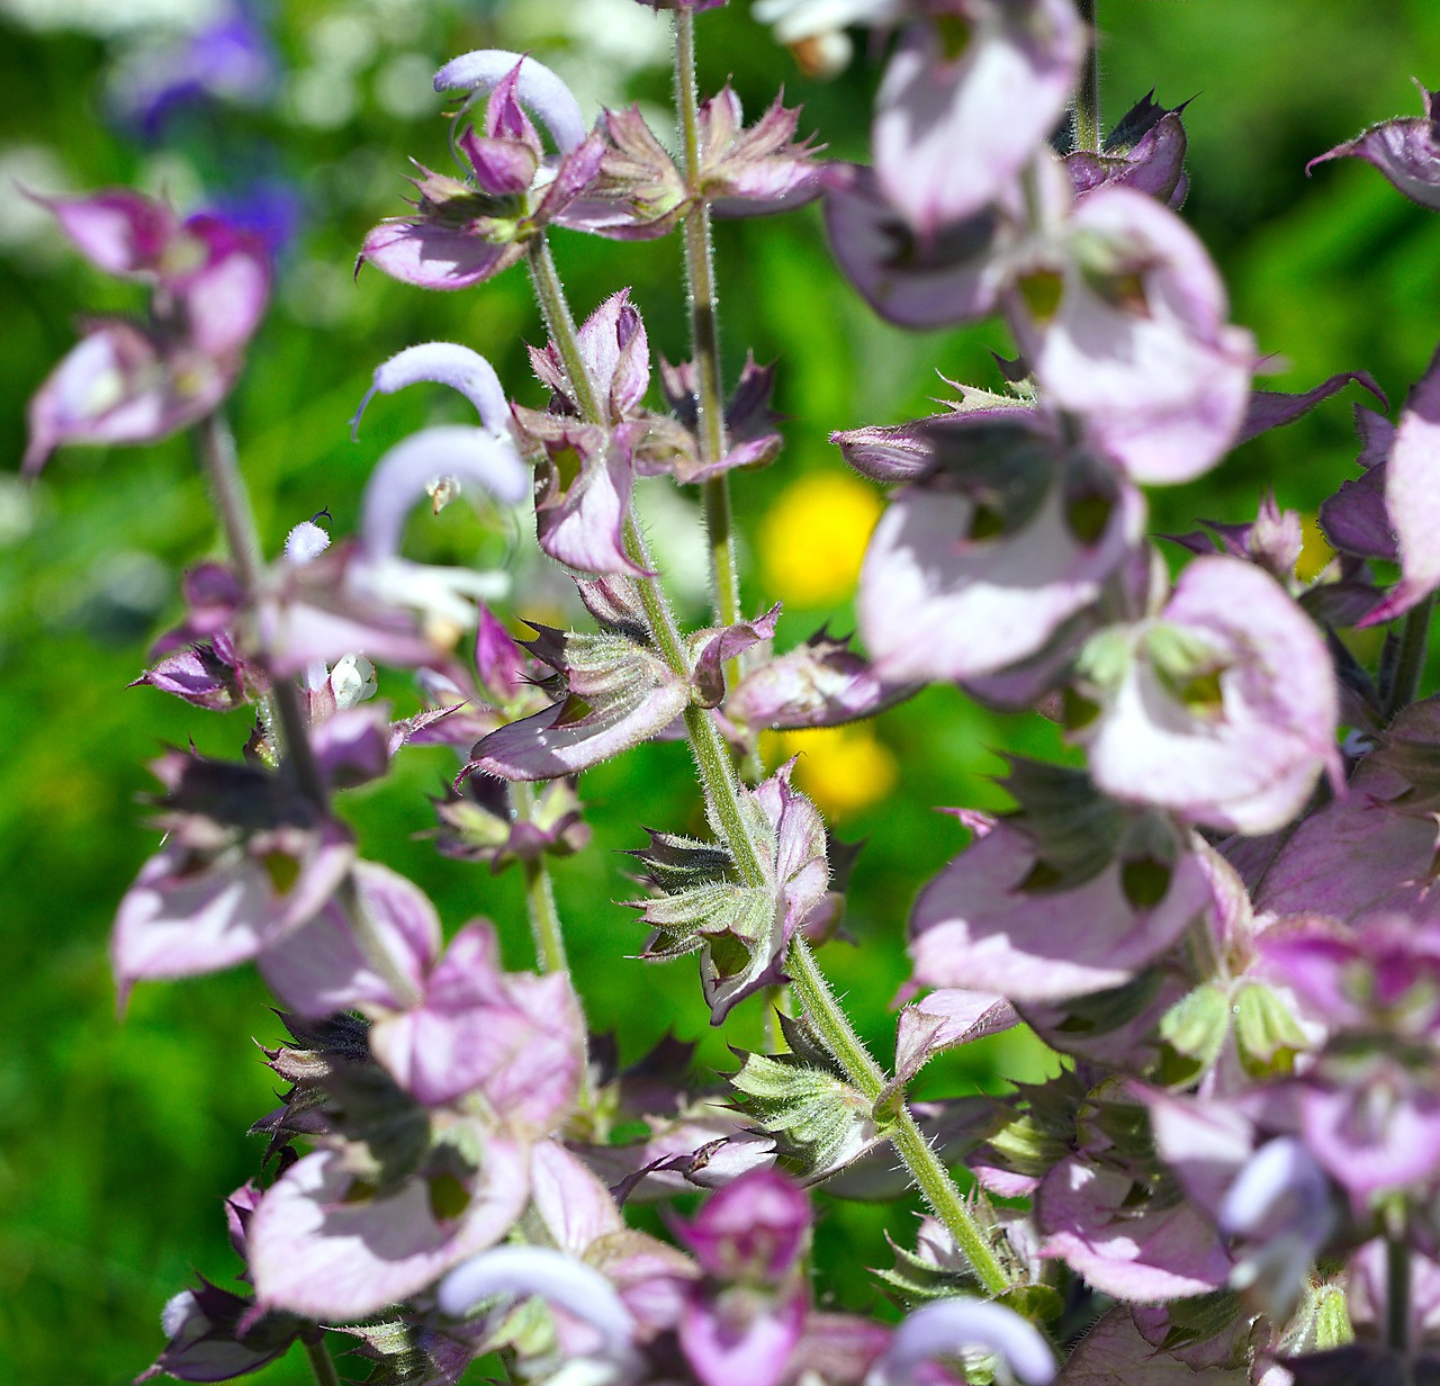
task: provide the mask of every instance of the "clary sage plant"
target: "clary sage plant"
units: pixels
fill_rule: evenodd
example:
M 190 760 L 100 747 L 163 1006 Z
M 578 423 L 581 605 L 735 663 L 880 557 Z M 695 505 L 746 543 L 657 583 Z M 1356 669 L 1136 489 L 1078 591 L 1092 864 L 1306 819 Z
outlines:
M 267 1141 L 255 1175 L 226 1204 L 238 1277 L 181 1290 L 165 1306 L 157 1373 L 199 1382 L 245 1375 L 301 1343 L 320 1382 L 449 1383 L 479 1359 L 522 1382 L 909 1386 L 977 1383 L 1402 1383 L 1440 1379 L 1440 913 L 1435 902 L 1440 704 L 1420 687 L 1440 563 L 1440 357 L 1396 414 L 1366 374 L 1347 369 L 1294 396 L 1255 388 L 1256 348 L 1182 210 L 1187 190 L 1183 113 L 1144 98 L 1106 135 L 1099 129 L 1093 0 L 761 0 L 754 12 L 816 70 L 847 61 L 855 25 L 882 62 L 869 166 L 829 162 L 780 100 L 749 122 L 729 87 L 701 98 L 694 75 L 698 14 L 724 0 L 650 0 L 673 14 L 678 126 L 656 132 L 639 110 L 586 112 L 539 54 L 472 51 L 434 76 L 456 99 L 447 172 L 417 166 L 410 209 L 365 236 L 358 266 L 427 290 L 476 292 L 504 271 L 528 273 L 549 335 L 530 361 L 549 403 L 530 408 L 470 345 L 423 341 L 378 364 L 352 428 L 400 389 L 445 385 L 473 405 L 474 422 L 423 428 L 374 465 L 355 536 L 299 516 L 282 554 L 262 553 L 223 407 L 265 309 L 271 272 L 262 245 L 233 225 L 119 189 L 46 201 L 62 232 L 94 266 L 149 290 L 145 317 L 94 319 L 30 404 L 29 473 L 59 448 L 195 435 L 230 555 L 187 574 L 185 623 L 163 638 L 143 682 L 201 709 L 253 709 L 253 733 L 229 762 L 172 749 L 154 764 L 161 846 L 120 901 L 112 948 L 118 989 L 254 962 L 280 1003 L 289 1039 L 265 1052 L 284 1099 L 254 1124 Z M 965 385 L 932 417 L 835 434 L 838 459 L 891 490 L 859 579 L 859 648 L 825 635 L 777 652 L 777 610 L 740 609 L 730 473 L 783 462 L 769 367 L 722 373 L 711 218 L 773 215 L 819 198 L 837 264 L 878 315 L 916 329 L 1001 317 L 1017 349 L 987 388 Z M 960 813 L 970 844 L 918 892 L 910 923 L 911 978 L 889 1067 L 859 1041 L 817 958 L 839 927 L 849 859 L 784 767 L 764 773 L 758 733 L 871 718 L 932 681 L 1059 723 L 1085 769 L 1012 759 L 1008 814 Z M 658 736 L 687 741 L 705 806 L 706 835 L 634 829 L 645 959 L 694 958 L 712 1024 L 760 992 L 778 1020 L 767 1052 L 743 1053 L 728 1080 L 697 1076 L 675 1042 L 623 1070 L 592 1040 L 571 977 L 546 863 L 587 846 L 582 772 Z M 437 810 L 440 851 L 524 875 L 537 970 L 505 972 L 487 920 L 447 932 L 414 883 L 358 853 L 335 799 L 382 776 L 408 743 L 453 746 L 458 773 Z M 1209 525 L 1161 551 L 1148 535 L 1146 489 L 1200 477 L 1236 446 L 1354 385 L 1360 467 L 1319 512 L 1334 560 L 1302 580 L 1300 518 L 1265 499 L 1251 524 Z M 493 574 L 416 563 L 401 550 L 410 511 L 462 496 L 491 507 L 533 506 L 535 543 L 572 579 L 591 620 L 579 631 L 528 623 L 523 589 L 499 612 Z M 629 241 L 683 237 L 693 359 L 654 372 L 641 307 L 626 288 L 577 315 L 552 252 L 552 228 Z M 878 1280 L 901 1312 L 873 1319 L 817 1305 L 808 1187 L 826 1180 L 839 1196 L 923 1196 L 929 1210 Z M 713 624 L 684 630 L 631 500 L 637 475 L 699 490 L 711 569 Z M 1023 1023 L 1059 1055 L 1054 1079 L 912 1110 L 906 1091 L 936 1054 Z M 1414 201 L 1440 210 L 1440 126 L 1428 91 L 1425 116 L 1388 122 L 1319 158 L 1362 157 Z M 707 1192 L 664 1239 L 626 1223 L 626 1205 Z M 372 695 L 404 670 L 418 679 L 425 710 L 399 722 Z M 1356 658 L 1348 631 L 1387 628 L 1378 669 Z

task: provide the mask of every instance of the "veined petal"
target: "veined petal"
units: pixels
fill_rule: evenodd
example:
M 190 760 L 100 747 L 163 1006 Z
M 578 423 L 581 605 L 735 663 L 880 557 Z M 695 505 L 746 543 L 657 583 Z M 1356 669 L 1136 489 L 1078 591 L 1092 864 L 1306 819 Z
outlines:
M 497 244 L 464 230 L 423 220 L 401 220 L 384 221 L 365 237 L 358 263 L 369 262 L 394 278 L 419 287 L 444 290 L 463 289 L 490 279 L 521 259 L 525 249 L 518 240 Z
M 545 124 L 561 153 L 569 153 L 583 142 L 587 133 L 585 121 L 578 102 L 566 83 L 552 70 L 528 55 L 498 49 L 473 51 L 447 62 L 435 75 L 434 87 L 437 92 L 462 89 L 487 94 L 492 91 L 519 66 L 516 94 L 518 101 Z
M 221 365 L 201 353 L 181 347 L 165 348 L 138 326 L 121 320 L 98 324 L 59 362 L 32 398 L 28 409 L 29 439 L 22 464 L 25 473 L 37 473 L 57 447 L 69 444 L 96 445 L 131 444 L 157 441 L 207 414 L 224 398 L 234 380 L 234 365 Z
M 518 1218 L 528 1198 L 528 1171 L 523 1152 L 510 1142 L 495 1138 L 486 1141 L 484 1169 L 477 1175 L 467 1208 L 455 1219 L 440 1219 L 434 1212 L 427 1180 L 414 1177 L 392 1196 L 350 1198 L 358 1181 L 345 1171 L 341 1152 L 326 1149 L 306 1156 L 268 1189 L 250 1220 L 247 1237 L 252 1275 L 260 1303 L 323 1321 L 350 1321 L 371 1315 L 426 1288 L 453 1266 L 498 1241 Z
M 878 523 L 862 568 L 858 606 L 861 629 L 878 677 L 888 682 L 928 679 L 963 679 L 996 673 L 1037 653 L 1064 622 L 1096 600 L 1106 579 L 1118 569 L 1143 532 L 1145 507 L 1139 492 L 1123 484 L 1109 522 L 1095 544 L 1083 544 L 1069 528 L 1060 486 L 1053 486 L 1031 520 L 1014 534 L 974 541 L 966 539 L 976 509 L 972 501 L 956 492 L 932 491 L 921 484 L 897 496 Z
M 917 985 L 977 989 L 998 993 L 1018 1002 L 1048 1002 L 1118 987 L 1169 948 L 1206 909 L 1212 895 L 1198 858 L 1186 852 L 1175 864 L 1165 895 L 1152 906 L 1138 907 L 1127 898 L 1121 862 L 1115 861 L 1091 879 L 1069 890 L 1024 889 L 1039 857 L 1024 835 L 1002 821 L 949 864 L 921 893 L 911 922 L 913 978 Z
M 689 686 L 673 676 L 658 675 L 641 686 L 637 684 L 625 698 L 580 716 L 567 715 L 568 700 L 533 716 L 501 728 L 476 744 L 469 770 L 478 770 L 509 780 L 529 781 L 552 779 L 577 773 L 656 736 L 682 713 L 690 698 Z

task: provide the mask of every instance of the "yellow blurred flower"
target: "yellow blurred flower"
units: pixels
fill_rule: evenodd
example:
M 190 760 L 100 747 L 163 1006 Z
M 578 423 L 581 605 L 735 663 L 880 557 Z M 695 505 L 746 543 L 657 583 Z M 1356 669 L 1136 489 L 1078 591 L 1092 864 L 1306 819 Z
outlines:
M 762 733 L 761 752 L 768 766 L 799 756 L 794 771 L 794 783 L 830 818 L 839 820 L 886 797 L 895 786 L 899 770 L 893 753 L 862 723 L 833 728 Z
M 1335 556 L 1335 552 L 1328 542 L 1319 524 L 1317 514 L 1305 512 L 1302 516 L 1302 550 L 1296 566 L 1296 576 L 1303 582 L 1312 582 Z
M 845 600 L 853 592 L 869 538 L 883 505 L 873 489 L 857 478 L 838 472 L 803 476 L 784 491 L 765 516 L 760 525 L 760 553 L 768 586 L 779 599 L 798 606 L 826 606 Z

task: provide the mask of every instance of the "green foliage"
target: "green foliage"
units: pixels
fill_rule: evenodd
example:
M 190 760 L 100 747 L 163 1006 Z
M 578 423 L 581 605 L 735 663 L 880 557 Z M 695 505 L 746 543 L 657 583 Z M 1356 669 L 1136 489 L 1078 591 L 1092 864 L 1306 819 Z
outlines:
M 33 489 L 0 470 L 0 871 L 6 887 L 0 965 L 10 984 L 0 1018 L 0 1378 L 35 1385 L 128 1382 L 160 1349 L 159 1307 L 198 1271 L 231 1285 L 221 1199 L 256 1172 L 261 1146 L 241 1133 L 274 1103 L 274 1082 L 248 1041 L 281 1038 L 251 970 L 139 990 L 123 1026 L 116 1021 L 105 946 L 117 899 L 156 843 L 135 796 L 151 787 L 142 765 L 164 741 L 234 756 L 247 732 L 242 718 L 197 713 L 146 688 L 127 692 L 151 639 L 177 615 L 180 571 L 219 546 L 185 442 L 140 450 L 63 452 Z M 485 352 L 522 401 L 541 403 L 521 347 L 543 333 L 518 271 L 474 293 L 429 296 L 350 266 L 365 230 L 402 207 L 407 155 L 445 168 L 444 129 L 425 74 L 450 54 L 497 43 L 567 58 L 613 101 L 667 102 L 663 20 L 633 6 L 651 58 L 622 72 L 598 47 L 622 0 L 537 0 L 461 5 L 295 0 L 270 6 L 289 71 L 275 110 L 177 118 L 162 148 L 146 148 L 108 116 L 105 84 L 124 42 L 59 27 L 37 32 L 13 17 L 43 8 L 10 0 L 0 5 L 0 297 L 0 430 L 19 459 L 26 399 L 71 343 L 77 314 L 137 309 L 139 298 L 85 267 L 13 188 L 15 179 L 42 191 L 135 181 L 187 203 L 195 186 L 223 192 L 257 169 L 292 179 L 307 203 L 305 229 L 284 260 L 277 301 L 231 411 L 270 550 L 293 523 L 328 507 L 337 534 L 354 530 L 362 480 L 382 450 L 423 422 L 465 417 L 463 402 L 418 389 L 375 405 L 356 445 L 345 427 L 376 363 L 411 342 L 452 337 Z M 1187 110 L 1193 191 L 1187 212 L 1227 274 L 1238 320 L 1292 364 L 1275 386 L 1302 390 L 1335 370 L 1366 366 L 1397 400 L 1431 353 L 1440 271 L 1440 225 L 1359 164 L 1328 165 L 1307 185 L 1303 163 L 1366 124 L 1414 107 L 1409 75 L 1440 49 L 1438 8 L 1320 0 L 1301 6 L 1218 0 L 1183 6 L 1104 1 L 1106 107 L 1116 115 L 1153 84 L 1167 103 L 1202 93 Z M 736 511 L 753 558 L 760 517 L 797 475 L 840 467 L 830 430 L 910 418 L 946 391 L 933 372 L 995 386 L 989 350 L 1011 350 L 997 327 L 911 336 L 875 322 L 829 263 L 816 210 L 718 229 L 727 379 L 735 379 L 747 348 L 781 362 L 777 406 L 793 419 L 777 466 L 736 480 Z M 832 946 L 824 962 L 867 1041 L 883 1052 L 894 1032 L 888 1005 L 904 975 L 904 921 L 915 892 L 959 844 L 932 804 L 1004 807 L 995 751 L 1053 755 L 1060 735 L 1050 723 L 991 714 L 940 688 L 888 715 L 877 733 L 900 767 L 894 796 L 841 824 L 844 837 L 865 839 L 845 918 L 861 947 Z M 597 847 L 554 868 L 572 961 L 596 1028 L 617 1030 L 628 1058 L 671 1029 L 701 1040 L 699 1062 L 723 1066 L 726 1042 L 759 1047 L 763 1009 L 750 1001 L 715 1035 L 688 967 L 642 968 L 620 852 L 641 845 L 640 823 L 705 833 L 683 746 L 649 745 L 585 776 Z M 415 876 L 452 929 L 479 911 L 498 921 L 510 967 L 531 964 L 519 879 L 441 857 L 416 835 L 435 826 L 428 800 L 455 770 L 446 752 L 410 751 L 395 777 L 345 805 L 366 854 Z M 1356 446 L 1339 402 L 1244 449 L 1205 482 L 1156 496 L 1156 529 L 1252 516 L 1262 477 L 1274 477 L 1281 503 L 1311 510 L 1349 472 Z M 760 111 L 781 83 L 835 157 L 863 157 L 873 71 L 857 68 L 829 86 L 804 79 L 737 0 L 700 22 L 702 83 L 712 90 L 732 72 L 747 110 Z M 569 238 L 555 249 L 578 309 L 630 283 L 657 351 L 674 361 L 686 355 L 677 237 L 650 247 Z M 817 1245 L 843 1305 L 875 1294 L 859 1268 L 885 1260 L 884 1228 L 908 1242 L 913 1228 L 824 1198 Z M 411 529 L 411 553 L 520 567 L 531 540 L 486 529 L 457 508 Z M 994 1085 L 994 1047 L 945 1069 L 954 1092 Z M 782 618 L 780 648 L 851 614 L 797 607 Z M 299 1352 L 253 1379 L 274 1386 L 309 1378 Z M 750 569 L 745 609 L 770 603 Z M 411 709 L 396 678 L 383 691 Z

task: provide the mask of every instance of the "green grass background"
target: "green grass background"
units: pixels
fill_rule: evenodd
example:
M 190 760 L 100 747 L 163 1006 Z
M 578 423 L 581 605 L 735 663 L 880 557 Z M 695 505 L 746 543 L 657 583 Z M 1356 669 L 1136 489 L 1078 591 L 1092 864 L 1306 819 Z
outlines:
M 219 1200 L 255 1171 L 259 1147 L 242 1132 L 271 1102 L 272 1083 L 250 1041 L 278 1031 L 251 970 L 139 990 L 124 1024 L 117 1021 L 105 945 L 116 902 L 156 842 L 136 798 L 150 785 L 143 764 L 166 741 L 234 755 L 246 728 L 127 684 L 143 668 L 148 642 L 178 616 L 177 582 L 185 566 L 217 550 L 212 521 L 184 440 L 139 450 L 62 452 L 33 490 L 15 483 L 27 397 L 73 340 L 76 315 L 139 303 L 56 245 L 54 235 L 0 247 L 0 1033 L 0 1383 L 124 1383 L 159 1351 L 159 1306 L 198 1270 L 226 1284 L 233 1271 Z M 1409 76 L 1440 82 L 1440 9 L 1426 0 L 1100 0 L 1108 119 L 1153 86 L 1167 105 L 1189 98 L 1192 194 L 1186 213 L 1222 265 L 1239 320 L 1278 361 L 1277 387 L 1302 390 L 1337 369 L 1368 367 L 1398 402 L 1440 337 L 1440 220 L 1413 207 L 1358 162 L 1325 166 L 1307 183 L 1304 162 L 1372 121 L 1420 109 Z M 307 200 L 307 222 L 231 410 L 263 529 L 273 549 L 294 522 L 328 506 L 339 534 L 351 531 L 366 470 L 386 445 L 426 421 L 465 416 L 458 403 L 420 389 L 381 403 L 354 446 L 344 425 L 378 361 L 415 340 L 462 339 L 489 356 L 518 397 L 539 402 L 520 344 L 541 339 L 522 273 L 460 295 L 424 294 L 367 271 L 352 288 L 348 268 L 366 228 L 399 209 L 407 155 L 443 167 L 445 127 L 435 114 L 398 121 L 375 101 L 382 71 L 400 49 L 432 61 L 497 42 L 596 64 L 563 28 L 565 5 L 487 4 L 404 6 L 288 2 L 269 11 L 291 70 L 323 70 L 328 19 L 358 16 L 382 35 L 350 73 L 353 112 L 324 128 L 253 110 L 176 125 L 168 139 L 170 166 L 217 190 L 260 165 L 291 179 Z M 989 350 L 1008 348 L 998 327 L 909 336 L 874 321 L 830 265 L 816 209 L 721 228 L 717 238 L 727 370 L 732 379 L 747 348 L 779 365 L 788 450 L 771 471 L 737 477 L 734 500 L 745 535 L 796 475 L 841 467 L 829 431 L 923 413 L 945 376 L 994 386 Z M 884 718 L 878 733 L 901 765 L 898 793 L 841 825 L 844 836 L 869 840 L 856 871 L 848 925 L 860 944 L 824 955 L 860 1027 L 883 1055 L 894 1041 L 889 1002 L 905 974 L 903 927 L 916 890 L 953 852 L 958 830 L 933 804 L 997 804 L 995 747 L 1054 748 L 1049 728 L 1025 718 L 997 719 L 941 688 Z M 727 1045 L 755 1041 L 761 1018 L 753 1002 L 719 1035 L 709 1031 L 690 963 L 654 968 L 630 960 L 643 938 L 626 909 L 623 849 L 640 843 L 639 823 L 681 830 L 699 822 L 682 746 L 648 746 L 584 777 L 596 850 L 558 866 L 555 880 L 580 986 L 596 1029 L 616 1029 L 630 1057 L 671 1029 L 699 1041 L 705 1065 L 730 1067 Z M 165 164 L 107 117 L 102 87 L 120 46 L 84 30 L 28 28 L 0 5 L 0 156 L 47 157 L 78 188 L 164 176 Z M 480 912 L 500 924 L 510 966 L 529 966 L 529 945 L 516 881 L 442 859 L 417 835 L 432 824 L 426 800 L 453 768 L 445 753 L 407 752 L 390 782 L 344 801 L 367 854 L 412 874 L 434 897 L 449 928 Z M 1197 517 L 1244 519 L 1268 483 L 1284 503 L 1311 511 L 1348 472 L 1355 450 L 1346 401 L 1242 450 L 1200 483 L 1154 496 L 1156 528 L 1174 532 Z M 712 90 L 729 74 L 753 113 L 782 85 L 835 156 L 863 157 L 875 70 L 860 64 L 832 84 L 806 80 L 738 1 L 701 21 L 702 85 Z M 659 352 L 677 360 L 686 348 L 677 240 L 637 248 L 558 234 L 555 252 L 579 309 L 629 283 Z M 883 1227 L 904 1236 L 910 1210 L 877 1211 L 824 1201 L 819 1258 L 833 1265 L 823 1289 L 857 1308 L 875 1299 L 863 1267 L 884 1260 Z M 495 554 L 498 540 L 464 515 L 447 514 L 412 550 L 452 559 Z M 998 1083 L 1014 1052 L 994 1045 L 930 1078 L 932 1091 Z M 610 79 L 611 89 L 653 104 L 668 100 L 669 74 L 654 63 Z M 781 645 L 852 615 L 844 608 L 786 611 Z M 259 1378 L 272 1386 L 307 1379 L 299 1354 Z M 744 584 L 747 609 L 770 603 L 752 565 Z M 384 690 L 405 704 L 404 677 L 389 675 Z M 7 178 L 0 199 L 15 214 L 20 194 Z

